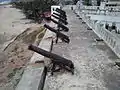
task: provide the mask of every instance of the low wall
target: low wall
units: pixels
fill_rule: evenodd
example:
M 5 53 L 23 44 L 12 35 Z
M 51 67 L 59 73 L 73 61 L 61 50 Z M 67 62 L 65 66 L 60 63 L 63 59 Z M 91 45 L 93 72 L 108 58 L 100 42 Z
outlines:
M 43 82 L 43 79 L 42 82 L 41 81 L 41 77 L 42 79 L 43 75 L 45 75 L 44 73 L 45 69 L 43 64 L 39 65 L 41 64 L 37 65 L 32 65 L 36 62 L 34 61 L 41 61 L 45 59 L 44 56 L 40 55 L 41 54 L 34 53 L 29 63 L 29 64 L 25 70 L 21 79 L 16 88 L 16 90 L 39 90 L 40 88 L 40 83 L 44 83 Z M 48 51 L 49 51 L 51 50 L 52 38 L 49 38 L 53 36 L 53 33 L 51 31 L 47 30 L 43 38 L 38 46 L 39 47 Z
M 76 9 L 76 5 L 67 5 L 64 7 L 64 11 L 65 9 L 70 10 L 71 10 L 71 8 L 72 6 L 74 11 Z
M 98 23 L 94 22 L 96 21 L 90 20 L 90 17 L 86 16 L 85 14 L 81 13 L 77 10 L 76 11 L 78 12 L 76 12 L 83 20 L 84 21 L 85 21 L 88 26 L 102 39 L 104 40 L 106 44 L 110 47 L 115 54 L 120 58 L 120 46 L 119 48 L 120 44 L 120 40 L 119 37 L 115 36 L 117 35 L 111 34 L 113 33 L 104 28 L 102 24 Z

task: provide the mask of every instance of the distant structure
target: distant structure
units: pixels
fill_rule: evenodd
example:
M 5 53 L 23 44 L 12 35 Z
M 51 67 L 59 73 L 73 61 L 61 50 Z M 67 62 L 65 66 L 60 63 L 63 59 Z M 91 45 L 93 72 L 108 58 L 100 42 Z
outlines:
M 93 6 L 97 6 L 97 0 L 91 0 Z
M 101 0 L 100 3 L 103 2 L 107 3 L 106 4 L 106 6 L 120 6 L 120 0 Z M 91 0 L 93 6 L 97 6 L 97 1 L 100 1 L 98 0 Z
M 116 0 L 112 1 L 108 1 L 106 2 L 106 6 L 120 6 L 120 0 L 114 1 Z

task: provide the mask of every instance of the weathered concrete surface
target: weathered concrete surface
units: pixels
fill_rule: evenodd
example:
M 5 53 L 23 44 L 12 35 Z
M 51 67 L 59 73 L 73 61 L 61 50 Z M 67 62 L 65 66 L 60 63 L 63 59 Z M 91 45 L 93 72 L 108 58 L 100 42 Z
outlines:
M 37 61 L 41 61 L 45 59 L 44 56 L 40 55 L 41 54 L 34 53 L 34 54 L 31 59 L 29 63 L 29 64 L 24 72 L 24 73 L 21 80 L 20 81 L 16 88 L 16 90 L 38 90 L 38 88 L 42 74 L 42 73 L 44 69 L 44 64 L 43 63 L 41 64 L 34 64 L 36 60 Z M 54 35 L 53 34 L 51 31 L 46 31 L 46 33 L 39 45 L 38 47 L 39 47 L 48 51 L 50 51 L 51 48 L 52 38 L 48 38 Z
M 86 24 L 82 24 L 82 20 L 79 20 L 73 12 L 69 10 L 66 10 L 66 11 L 68 15 L 68 19 L 70 31 L 66 34 L 71 37 L 70 38 L 71 42 L 68 44 L 63 43 L 59 43 L 54 45 L 53 52 L 64 57 L 69 59 L 72 60 L 75 66 L 75 74 L 73 75 L 70 73 L 62 71 L 59 73 L 54 73 L 54 76 L 48 75 L 47 79 L 46 80 L 46 84 L 44 90 L 120 90 L 120 72 L 118 69 L 118 67 L 114 66 L 114 61 L 118 59 L 116 55 L 110 50 L 104 42 L 96 42 L 95 39 L 98 38 L 94 33 L 93 31 L 88 31 L 87 28 L 88 27 Z
M 37 90 L 38 88 L 38 87 L 42 73 L 43 69 L 43 67 L 40 67 L 40 66 L 36 68 L 37 67 L 30 67 L 30 66 L 25 69 L 27 70 L 25 70 L 21 80 L 16 89 L 17 90 Z

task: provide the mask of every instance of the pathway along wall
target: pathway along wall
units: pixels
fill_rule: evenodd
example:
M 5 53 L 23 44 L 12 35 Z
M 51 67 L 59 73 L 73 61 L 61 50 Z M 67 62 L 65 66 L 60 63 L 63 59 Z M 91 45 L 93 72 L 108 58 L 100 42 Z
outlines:
M 119 48 L 120 44 L 120 39 L 111 32 L 104 28 L 102 24 L 101 23 L 97 23 L 94 21 L 89 19 L 91 18 L 89 17 L 84 14 L 80 12 L 78 11 L 80 10 L 75 10 L 78 15 L 84 20 L 82 21 L 85 21 L 87 25 L 91 28 L 92 28 L 92 29 L 100 38 L 104 40 L 106 44 L 110 47 L 115 54 L 120 58 L 120 46 Z

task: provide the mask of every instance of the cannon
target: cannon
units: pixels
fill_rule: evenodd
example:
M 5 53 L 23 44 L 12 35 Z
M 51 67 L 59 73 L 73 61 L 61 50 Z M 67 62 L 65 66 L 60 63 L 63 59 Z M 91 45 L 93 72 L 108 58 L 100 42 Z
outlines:
M 114 29 L 117 34 L 117 27 L 115 22 L 113 22 L 111 28 L 113 31 Z
M 66 20 L 67 20 L 67 16 L 65 15 L 61 15 L 57 13 L 53 12 L 53 15 L 56 15 Z
M 116 24 L 114 21 L 112 24 L 112 26 L 109 26 L 109 24 L 105 24 L 105 28 L 110 31 L 110 32 L 114 30 L 115 32 L 119 34 L 119 30 L 118 32 Z
M 56 8 L 56 11 L 61 14 L 64 15 L 66 15 L 66 12 L 58 8 Z
M 64 13 L 67 13 L 63 10 L 58 8 L 55 9 L 58 10 Z
M 44 27 L 57 34 L 58 37 L 62 39 L 61 40 L 67 43 L 71 42 L 70 41 L 69 37 L 65 35 L 57 30 L 56 30 L 48 25 L 45 24 Z
M 64 69 L 71 72 L 73 75 L 74 73 L 74 65 L 72 61 L 58 55 L 47 51 L 42 49 L 38 47 L 33 45 L 30 45 L 29 44 L 28 49 L 40 54 L 46 57 L 51 59 L 52 68 L 51 71 L 52 76 L 54 71 L 55 72 L 61 69 Z M 57 66 L 59 66 L 59 69 L 56 69 Z
M 110 27 L 108 23 L 105 24 L 105 29 L 107 29 L 108 31 L 109 27 Z
M 64 19 L 61 18 L 54 15 L 52 15 L 52 16 L 60 21 L 66 25 L 69 23 Z
M 65 26 L 59 22 L 55 20 L 50 17 L 44 17 L 44 18 L 53 22 L 57 24 L 58 24 L 59 27 L 63 29 L 61 30 L 68 32 L 69 31 L 68 27 Z

